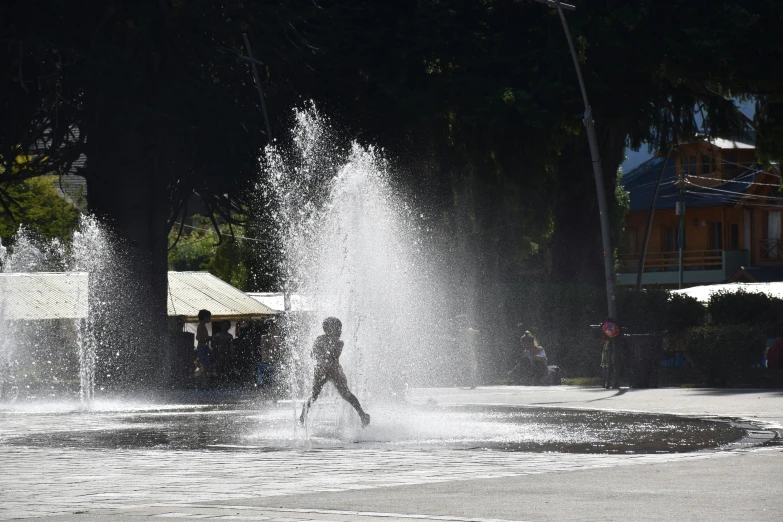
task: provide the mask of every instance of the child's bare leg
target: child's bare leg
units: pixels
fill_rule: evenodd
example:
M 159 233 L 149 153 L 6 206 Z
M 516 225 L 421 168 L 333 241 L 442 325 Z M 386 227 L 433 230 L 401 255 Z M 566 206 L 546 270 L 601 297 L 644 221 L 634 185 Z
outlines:
M 337 390 L 340 394 L 357 412 L 362 422 L 363 426 L 367 426 L 370 421 L 370 417 L 363 409 L 355 395 L 349 390 L 346 377 L 340 367 L 333 377 L 333 381 Z
M 306 401 L 299 419 L 300 424 L 304 424 L 304 421 L 311 406 L 318 398 L 323 387 L 327 380 L 327 376 L 322 372 L 316 371 L 314 378 L 312 393 L 309 399 Z

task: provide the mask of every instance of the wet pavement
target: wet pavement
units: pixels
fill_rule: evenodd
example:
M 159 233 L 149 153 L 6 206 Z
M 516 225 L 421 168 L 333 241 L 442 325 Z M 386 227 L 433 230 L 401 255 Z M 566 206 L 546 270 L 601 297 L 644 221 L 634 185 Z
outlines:
M 228 451 L 271 452 L 295 449 L 458 450 L 481 450 L 538 452 L 553 451 L 569 453 L 658 453 L 695 451 L 723 447 L 742 438 L 746 431 L 727 422 L 684 418 L 668 415 L 572 410 L 556 408 L 541 409 L 516 406 L 482 406 L 378 405 L 373 409 L 374 423 L 365 430 L 358 427 L 354 412 L 336 400 L 324 400 L 314 408 L 307 430 L 298 427 L 293 404 L 244 401 L 204 405 L 136 405 L 124 408 L 98 402 L 90 411 L 39 408 L 30 410 L 23 407 L 0 413 L 0 444 L 19 447 L 91 449 L 155 449 L 161 451 Z
M 783 419 L 782 394 L 773 392 L 716 397 L 692 390 L 646 390 L 639 394 L 570 387 L 543 389 L 497 387 L 474 390 L 415 390 L 411 405 L 373 409 L 373 426 L 362 431 L 337 401 L 323 400 L 306 431 L 295 429 L 293 405 L 263 403 L 245 399 L 207 404 L 181 405 L 106 403 L 89 412 L 26 403 L 0 413 L 1 517 L 132 518 L 152 516 L 169 518 L 224 517 L 253 520 L 486 519 L 513 520 L 660 519 L 663 512 L 688 518 L 689 506 L 654 504 L 664 489 L 671 500 L 686 492 L 692 502 L 711 493 L 716 500 L 702 509 L 724 509 L 722 501 L 752 512 L 757 519 L 782 512 L 780 479 L 781 448 L 766 441 Z M 636 488 L 646 482 L 648 490 L 636 497 L 602 496 L 602 492 Z M 628 500 L 659 509 L 630 517 Z M 682 409 L 699 410 L 712 420 L 684 418 L 677 413 Z M 571 500 L 597 511 L 587 513 L 557 503 Z M 733 474 L 742 479 L 730 493 L 722 478 Z M 723 421 L 726 416 L 753 423 L 741 428 Z M 696 491 L 689 490 L 688 483 L 712 477 Z M 658 398 L 674 401 L 665 410 Z M 584 497 L 601 483 L 606 487 Z M 542 481 L 550 485 L 546 492 L 539 489 Z M 757 431 L 760 437 L 742 438 Z M 768 478 L 777 475 L 778 485 Z

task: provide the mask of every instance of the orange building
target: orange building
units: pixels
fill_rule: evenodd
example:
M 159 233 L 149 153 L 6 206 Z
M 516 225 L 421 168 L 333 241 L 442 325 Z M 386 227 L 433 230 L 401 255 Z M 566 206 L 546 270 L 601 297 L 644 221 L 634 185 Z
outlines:
M 755 162 L 755 146 L 723 139 L 712 139 L 681 145 L 671 153 L 661 179 L 643 272 L 642 284 L 646 287 L 676 288 L 679 283 L 679 242 L 680 220 L 678 208 L 684 208 L 684 229 L 683 286 L 690 286 L 739 280 L 752 282 L 783 281 L 783 242 L 781 238 L 783 195 L 780 191 L 781 175 L 778 165 L 765 169 Z M 622 176 L 621 183 L 630 195 L 630 211 L 627 217 L 625 234 L 618 248 L 618 285 L 635 286 L 641 250 L 654 189 L 665 158 L 660 154 Z

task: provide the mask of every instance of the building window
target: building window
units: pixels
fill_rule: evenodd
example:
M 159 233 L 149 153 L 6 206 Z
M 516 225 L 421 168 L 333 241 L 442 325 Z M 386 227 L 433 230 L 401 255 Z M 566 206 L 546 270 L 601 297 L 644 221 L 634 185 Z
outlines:
M 710 222 L 709 227 L 708 250 L 723 250 L 722 239 L 722 222 Z
M 709 174 L 715 171 L 715 165 L 714 160 L 711 156 L 707 155 L 701 155 L 701 174 Z
M 670 252 L 679 251 L 679 227 L 665 227 L 663 230 L 663 234 L 662 241 L 663 251 Z
M 694 155 L 683 158 L 683 174 L 697 174 L 697 157 Z
M 739 224 L 733 222 L 730 226 L 730 239 L 729 237 L 730 242 L 729 249 L 732 250 L 740 250 L 739 231 Z

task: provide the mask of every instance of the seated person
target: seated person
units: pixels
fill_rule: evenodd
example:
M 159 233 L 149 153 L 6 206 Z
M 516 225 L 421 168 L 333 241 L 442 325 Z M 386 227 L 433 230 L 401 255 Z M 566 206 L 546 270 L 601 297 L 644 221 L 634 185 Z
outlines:
M 520 344 L 523 349 L 522 357 L 519 362 L 512 371 L 517 377 L 522 384 L 528 384 L 532 385 L 541 384 L 548 384 L 549 369 L 547 357 L 544 349 L 538 343 L 534 336 L 527 330 L 520 339 Z

